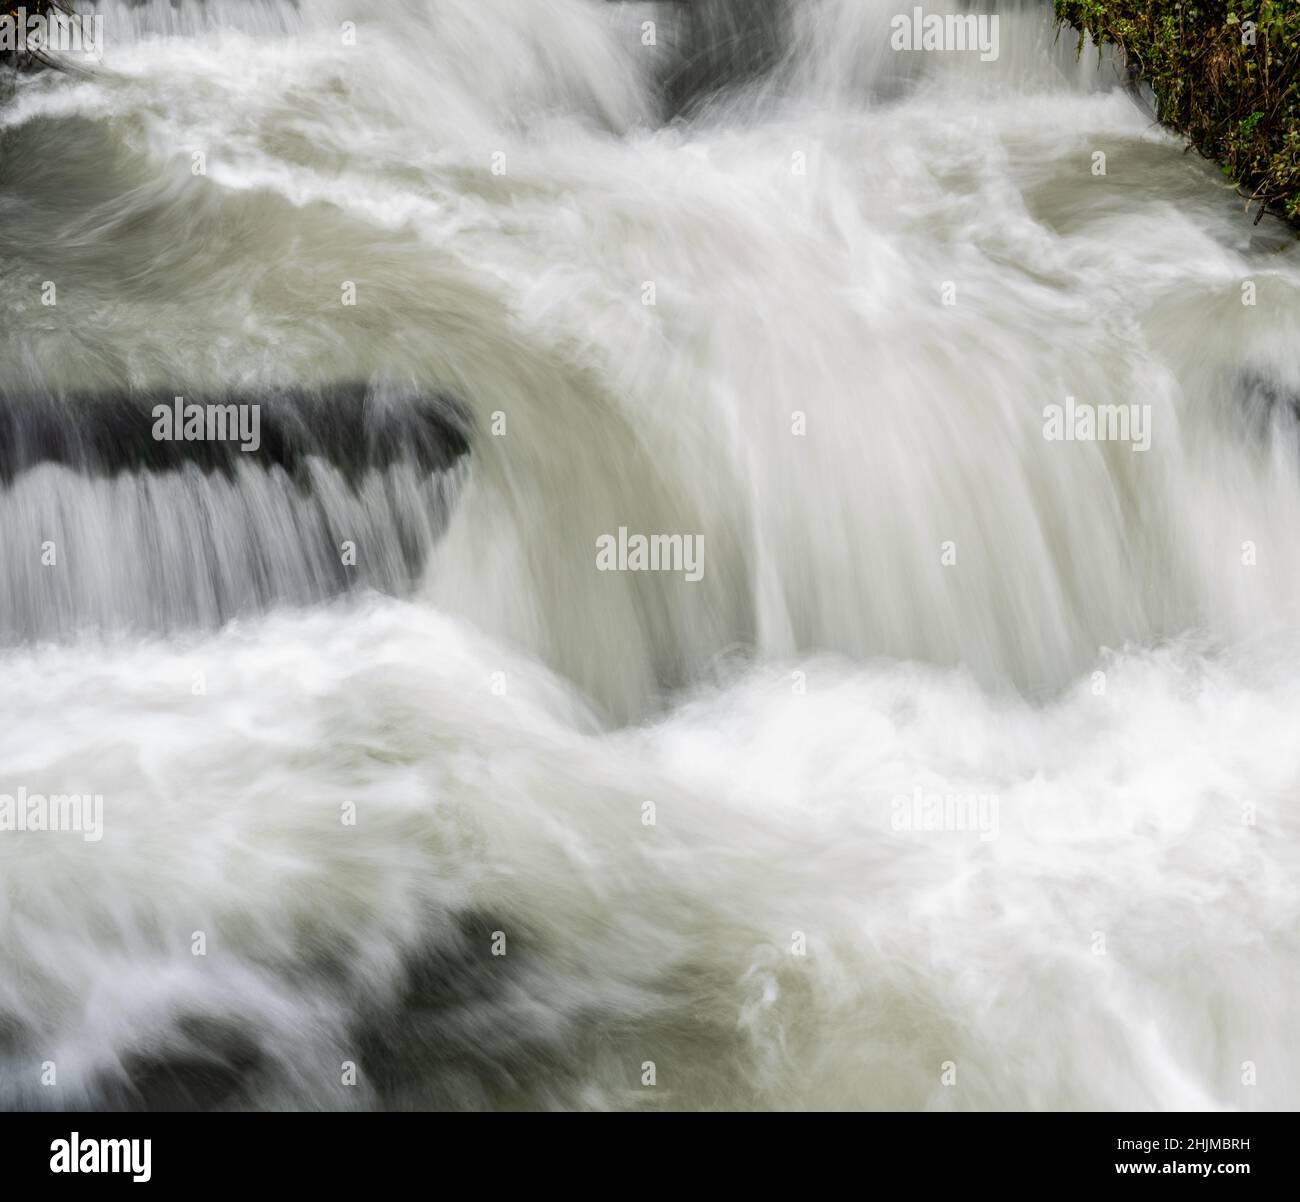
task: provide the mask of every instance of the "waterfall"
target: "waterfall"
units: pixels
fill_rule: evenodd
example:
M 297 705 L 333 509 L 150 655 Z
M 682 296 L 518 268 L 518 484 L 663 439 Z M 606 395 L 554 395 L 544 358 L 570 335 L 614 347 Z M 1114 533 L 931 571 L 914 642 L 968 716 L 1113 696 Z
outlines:
M 893 46 L 913 7 L 880 0 L 527 0 L 105 1 L 103 60 L 7 80 L 0 108 L 0 636 L 0 1104 L 25 1107 L 1048 1108 L 1295 1107 L 1300 1058 L 1288 1009 L 1300 983 L 1300 745 L 1294 737 L 1300 694 L 1300 252 L 1278 223 L 1253 224 L 1216 171 L 1159 128 L 1110 58 L 1056 30 L 1049 4 L 995 4 L 996 51 Z M 103 838 L 4 825 L 22 797 L 102 797 Z M 159 411 L 181 404 L 258 422 L 256 439 L 189 437 Z M 977 11 L 948 0 L 924 12 L 954 19 Z M 1271 1066 L 1244 1088 L 1242 1062 Z

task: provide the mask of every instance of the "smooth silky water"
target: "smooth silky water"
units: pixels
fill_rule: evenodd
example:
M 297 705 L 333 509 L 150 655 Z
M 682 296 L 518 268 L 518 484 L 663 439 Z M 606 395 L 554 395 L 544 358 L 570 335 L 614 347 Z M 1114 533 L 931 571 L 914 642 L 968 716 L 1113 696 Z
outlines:
M 103 839 L 36 831 L 0 833 L 0 1103 L 7 1107 L 1270 1108 L 1300 1104 L 1293 1004 L 1300 984 L 1300 443 L 1300 249 L 1272 218 L 1256 225 L 1221 176 L 1159 128 L 1110 62 L 1055 31 L 1049 4 L 1000 7 L 999 57 L 890 50 L 891 0 L 701 4 L 693 27 L 674 5 L 583 0 L 169 4 L 104 4 L 106 57 L 88 70 L 21 77 L 0 109 L 0 405 L 55 405 L 67 430 L 113 399 L 304 388 L 351 407 L 430 397 L 466 441 L 443 458 L 310 456 L 293 472 L 250 453 L 227 469 L 140 470 L 29 446 L 0 481 L 0 792 L 103 794 Z M 597 571 L 595 540 L 620 528 L 703 537 L 704 574 Z M 1148 407 L 1150 443 L 1046 441 L 1044 408 L 1066 400 Z M 900 829 L 898 797 L 993 798 L 997 823 L 978 831 Z M 357 544 L 357 572 L 339 568 L 342 541 Z

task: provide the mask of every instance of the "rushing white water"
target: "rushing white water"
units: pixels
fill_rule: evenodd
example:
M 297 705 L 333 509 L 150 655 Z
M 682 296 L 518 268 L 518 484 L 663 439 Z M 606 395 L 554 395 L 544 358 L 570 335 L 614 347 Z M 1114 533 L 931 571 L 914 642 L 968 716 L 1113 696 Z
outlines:
M 1000 10 L 1000 56 L 892 51 L 883 0 L 703 5 L 693 28 L 677 6 L 570 0 L 106 5 L 106 60 L 88 74 L 26 78 L 0 110 L 1 399 L 39 390 L 197 390 L 377 378 L 452 397 L 472 416 L 470 464 L 444 534 L 441 483 L 401 465 L 399 491 L 352 492 L 322 463 L 334 507 L 314 526 L 275 471 L 96 475 L 38 461 L 0 485 L 5 545 L 4 628 L 41 635 L 0 656 L 0 793 L 102 793 L 104 835 L 0 831 L 0 1101 L 8 1105 L 699 1107 L 1280 1107 L 1298 1104 L 1293 1000 L 1300 985 L 1300 543 L 1300 255 L 1285 230 L 1251 222 L 1213 168 L 1183 153 L 1090 51 L 1079 59 L 1041 4 Z M 424 575 L 330 602 L 312 574 L 343 536 L 382 546 L 417 541 Z M 619 529 L 703 536 L 705 575 L 596 571 L 596 538 Z M 1045 440 L 1044 406 L 1148 405 L 1150 445 Z M 983 830 L 900 830 L 898 801 L 916 794 L 982 798 Z M 97 529 L 93 567 L 40 564 L 42 533 L 58 542 Z M 240 557 L 277 559 L 285 588 L 265 590 Z M 46 615 L 32 573 L 53 571 L 64 609 Z M 230 554 L 181 554 L 194 529 Z

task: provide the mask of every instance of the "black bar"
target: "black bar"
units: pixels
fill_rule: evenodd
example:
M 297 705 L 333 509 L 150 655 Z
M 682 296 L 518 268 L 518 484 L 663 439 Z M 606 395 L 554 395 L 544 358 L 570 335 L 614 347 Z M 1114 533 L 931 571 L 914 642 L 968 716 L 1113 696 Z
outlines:
M 779 1178 L 827 1180 L 847 1174 L 862 1187 L 962 1184 L 1063 1186 L 1070 1189 L 1134 1177 L 1163 1182 L 1185 1182 L 1201 1190 L 1295 1189 L 1296 1115 L 1279 1113 L 1086 1114 L 644 1114 L 262 1113 L 172 1114 L 25 1113 L 0 1117 L 6 1193 L 17 1200 L 52 1187 L 96 1190 L 111 1184 L 160 1189 L 278 1186 L 338 1193 L 404 1181 L 425 1182 L 429 1193 L 480 1187 L 498 1190 L 515 1181 L 537 1188 L 549 1180 L 557 1187 L 589 1177 L 610 1192 L 654 1179 L 675 1190 L 684 1180 L 668 1170 L 703 1165 L 732 1192 L 747 1179 L 769 1188 Z M 148 1182 L 132 1180 L 145 1161 L 143 1143 L 126 1172 L 51 1171 L 53 1160 L 66 1169 L 75 1132 L 82 1165 L 92 1165 L 87 1140 L 148 1140 Z

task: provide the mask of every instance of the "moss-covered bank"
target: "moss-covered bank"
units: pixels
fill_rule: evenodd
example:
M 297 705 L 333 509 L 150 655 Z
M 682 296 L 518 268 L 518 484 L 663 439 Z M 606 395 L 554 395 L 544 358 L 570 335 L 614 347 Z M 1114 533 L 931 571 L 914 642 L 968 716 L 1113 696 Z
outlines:
M 1300 0 L 1055 0 L 1057 18 L 1121 49 L 1130 68 L 1152 86 L 1161 122 L 1186 136 L 1206 156 L 1216 161 L 1249 198 L 1300 223 Z

